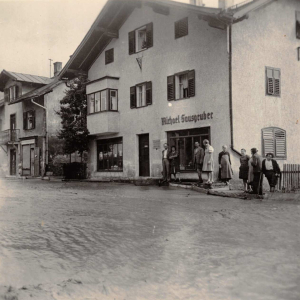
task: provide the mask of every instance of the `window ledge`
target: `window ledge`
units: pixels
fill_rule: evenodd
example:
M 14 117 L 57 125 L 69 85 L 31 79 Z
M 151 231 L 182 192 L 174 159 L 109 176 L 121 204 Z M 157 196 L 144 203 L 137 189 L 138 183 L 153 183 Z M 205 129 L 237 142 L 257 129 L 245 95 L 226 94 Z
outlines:
M 105 110 L 107 111 L 102 111 L 91 113 L 90 112 L 87 116 L 93 115 L 101 113 L 114 112 L 118 112 L 118 110 Z
M 119 172 L 119 173 L 124 171 L 122 170 L 97 170 L 97 173 L 106 173 L 115 172 Z

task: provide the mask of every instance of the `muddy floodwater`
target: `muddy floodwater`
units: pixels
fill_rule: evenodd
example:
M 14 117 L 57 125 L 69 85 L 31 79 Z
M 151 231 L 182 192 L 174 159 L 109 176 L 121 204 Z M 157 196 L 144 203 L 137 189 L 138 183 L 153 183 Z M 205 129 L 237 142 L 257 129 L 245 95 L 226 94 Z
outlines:
M 130 184 L 47 181 L 31 180 L 0 180 L 0 299 L 12 300 L 35 299 L 60 299 L 112 300 L 157 299 L 168 300 L 185 299 L 272 300 L 300 300 L 300 201 L 250 201 L 209 196 L 189 190 L 165 187 L 138 187 Z

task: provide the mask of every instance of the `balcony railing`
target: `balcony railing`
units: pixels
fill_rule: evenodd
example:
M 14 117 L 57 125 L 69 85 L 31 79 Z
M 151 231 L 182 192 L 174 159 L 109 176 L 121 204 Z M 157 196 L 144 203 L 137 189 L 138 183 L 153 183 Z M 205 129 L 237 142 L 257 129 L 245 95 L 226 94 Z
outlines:
M 1 131 L 0 134 L 0 145 L 3 145 L 14 142 L 18 142 L 19 140 L 19 134 L 20 130 L 18 129 L 7 129 L 9 130 Z

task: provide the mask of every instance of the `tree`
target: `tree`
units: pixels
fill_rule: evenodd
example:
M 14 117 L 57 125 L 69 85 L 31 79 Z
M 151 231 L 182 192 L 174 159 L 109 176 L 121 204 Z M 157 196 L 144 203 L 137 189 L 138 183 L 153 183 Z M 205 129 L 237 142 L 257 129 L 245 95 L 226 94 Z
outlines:
M 89 132 L 87 128 L 87 106 L 86 87 L 87 79 L 84 77 L 79 77 L 69 82 L 68 81 L 67 86 L 69 89 L 65 91 L 66 95 L 60 102 L 60 111 L 56 113 L 61 117 L 62 129 L 58 133 L 58 138 L 64 140 L 64 152 L 70 154 L 78 151 L 82 158 L 83 152 L 88 150 L 88 138 Z

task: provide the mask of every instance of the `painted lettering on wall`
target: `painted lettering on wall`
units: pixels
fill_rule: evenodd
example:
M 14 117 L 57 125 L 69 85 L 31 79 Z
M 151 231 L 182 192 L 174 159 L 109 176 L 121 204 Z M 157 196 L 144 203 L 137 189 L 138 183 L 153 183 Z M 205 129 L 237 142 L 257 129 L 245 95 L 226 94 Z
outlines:
M 172 125 L 178 123 L 196 122 L 200 121 L 213 119 L 213 112 L 207 113 L 205 111 L 201 114 L 189 115 L 182 114 L 181 116 L 179 115 L 176 117 L 165 117 L 161 118 L 162 124 L 163 125 Z

